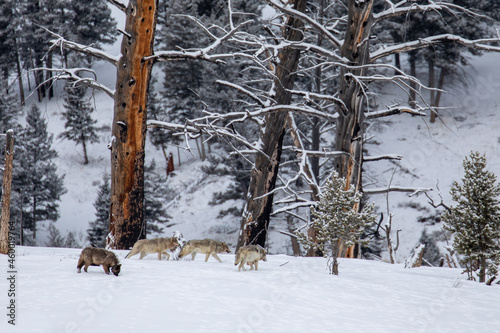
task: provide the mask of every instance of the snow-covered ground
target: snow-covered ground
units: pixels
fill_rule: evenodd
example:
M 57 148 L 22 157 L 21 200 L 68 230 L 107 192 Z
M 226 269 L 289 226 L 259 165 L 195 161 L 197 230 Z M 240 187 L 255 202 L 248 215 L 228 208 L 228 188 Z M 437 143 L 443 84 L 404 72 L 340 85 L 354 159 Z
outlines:
M 89 272 L 78 274 L 75 267 L 81 250 L 73 249 L 30 247 L 16 247 L 16 326 L 9 325 L 7 314 L 9 282 L 4 273 L 0 281 L 1 306 L 3 310 L 0 332 L 251 332 L 368 332 L 373 333 L 428 332 L 497 332 L 500 326 L 500 317 L 497 310 L 500 288 L 465 281 L 460 269 L 427 268 L 405 269 L 401 266 L 372 261 L 340 259 L 340 276 L 329 276 L 325 259 L 292 257 L 283 255 L 270 255 L 267 262 L 260 262 L 259 271 L 237 272 L 233 254 L 221 254 L 222 264 L 211 258 L 206 264 L 200 255 L 193 261 L 158 261 L 156 255 L 150 255 L 141 260 L 136 257 L 124 259 L 128 251 L 116 251 L 122 263 L 122 271 L 118 277 L 105 274 L 101 267 L 89 267 Z M 7 272 L 7 257 L 1 256 L 0 271 Z

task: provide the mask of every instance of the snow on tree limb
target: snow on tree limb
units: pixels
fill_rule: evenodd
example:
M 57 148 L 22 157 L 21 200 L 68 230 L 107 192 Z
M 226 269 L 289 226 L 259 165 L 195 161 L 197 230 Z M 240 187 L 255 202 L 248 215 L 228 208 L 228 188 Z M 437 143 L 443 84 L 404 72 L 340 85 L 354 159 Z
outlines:
M 363 192 L 365 194 L 383 194 L 389 192 L 409 192 L 408 196 L 411 197 L 418 194 L 427 192 L 432 190 L 431 188 L 411 187 L 407 187 L 392 186 L 384 188 L 364 189 Z
M 392 107 L 385 110 L 375 111 L 366 113 L 366 119 L 373 119 L 399 114 L 406 113 L 414 115 L 422 116 L 426 116 L 426 113 L 416 109 L 413 109 L 409 107 Z
M 298 18 L 305 22 L 309 24 L 318 31 L 328 40 L 335 46 L 339 49 L 342 47 L 342 42 L 329 31 L 321 24 L 316 21 L 305 14 L 299 11 L 295 10 L 288 6 L 283 5 L 283 4 L 276 0 L 267 0 L 268 4 L 277 9 L 288 15 Z
M 75 51 L 92 56 L 97 58 L 109 62 L 115 66 L 119 65 L 118 64 L 119 57 L 111 55 L 101 50 L 85 45 L 69 41 L 64 38 L 60 36 L 58 37 L 60 38 L 49 41 L 52 45 L 49 50 L 54 49 L 52 48 L 58 47 Z
M 388 46 L 382 46 L 377 50 L 370 54 L 370 64 L 379 59 L 393 54 L 415 50 L 431 46 L 436 44 L 447 43 L 455 43 L 478 50 L 497 52 L 500 52 L 500 46 L 492 46 L 484 43 L 500 43 L 500 38 L 490 38 L 486 39 L 470 40 L 451 34 L 443 34 L 440 35 L 424 38 L 414 41 Z
M 223 59 L 231 58 L 235 58 L 235 53 L 227 53 L 210 55 L 210 53 L 227 41 L 242 27 L 252 22 L 253 21 L 249 20 L 239 24 L 221 37 L 217 37 L 210 33 L 210 36 L 215 39 L 213 43 L 207 47 L 194 50 L 168 51 L 160 51 L 151 56 L 145 58 L 145 60 L 151 59 L 155 61 L 165 61 L 185 59 L 198 59 L 218 63 L 223 63 Z M 198 23 L 197 19 L 190 17 L 196 22 Z M 206 32 L 209 29 L 204 28 Z M 204 26 L 200 23 L 199 23 L 202 27 Z
M 44 81 L 40 84 L 45 84 L 48 82 L 55 80 L 65 80 L 72 81 L 74 85 L 83 85 L 87 87 L 101 91 L 107 94 L 109 97 L 114 98 L 114 91 L 96 81 L 95 79 L 88 77 L 83 77 L 78 74 L 81 72 L 87 72 L 93 74 L 94 78 L 97 75 L 94 71 L 87 68 L 58 69 L 50 68 L 36 68 L 31 71 L 40 71 L 57 72 L 56 76 L 52 77 Z
M 363 162 L 369 162 L 383 160 L 400 160 L 404 157 L 402 155 L 396 154 L 386 154 L 388 155 L 369 156 L 364 156 L 363 158 Z
M 430 11 L 447 11 L 451 12 L 454 10 L 457 12 L 462 12 L 470 16 L 478 18 L 484 18 L 492 20 L 491 18 L 485 15 L 480 14 L 467 9 L 461 6 L 445 2 L 433 2 L 428 5 L 424 5 L 413 3 L 409 6 L 399 7 L 399 5 L 405 4 L 408 2 L 401 2 L 395 5 L 390 1 L 385 1 L 392 4 L 389 9 L 379 13 L 373 15 L 376 22 L 378 22 L 390 18 L 400 16 L 407 15 L 411 13 L 424 13 Z

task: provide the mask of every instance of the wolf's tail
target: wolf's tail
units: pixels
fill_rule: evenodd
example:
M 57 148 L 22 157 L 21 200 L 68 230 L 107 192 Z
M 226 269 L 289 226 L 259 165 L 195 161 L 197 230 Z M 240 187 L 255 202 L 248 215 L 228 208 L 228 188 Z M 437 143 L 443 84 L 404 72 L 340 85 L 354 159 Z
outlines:
M 129 256 L 132 252 L 131 250 L 125 257 L 126 258 L 130 257 Z

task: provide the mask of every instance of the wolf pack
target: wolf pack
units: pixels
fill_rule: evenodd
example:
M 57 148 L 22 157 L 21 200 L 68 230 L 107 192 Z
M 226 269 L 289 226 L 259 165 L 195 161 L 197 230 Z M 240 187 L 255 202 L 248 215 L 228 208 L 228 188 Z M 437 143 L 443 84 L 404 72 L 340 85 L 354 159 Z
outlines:
M 185 242 L 182 234 L 177 232 L 171 237 L 138 240 L 125 258 L 130 258 L 140 253 L 139 259 L 143 259 L 148 254 L 157 254 L 159 261 L 164 257 L 169 261 L 170 255 L 167 251 L 174 253 L 180 249 L 178 256 L 179 259 L 191 255 L 191 260 L 195 260 L 196 254 L 205 254 L 205 262 L 207 262 L 211 256 L 220 263 L 222 262 L 218 255 L 220 253 L 231 253 L 227 243 L 211 239 L 191 240 Z M 81 267 L 86 273 L 89 266 L 102 266 L 106 274 L 112 273 L 117 277 L 121 270 L 121 265 L 116 254 L 106 249 L 91 247 L 86 247 L 82 251 L 78 261 L 77 268 L 78 273 L 81 273 Z M 234 265 L 238 267 L 238 271 L 246 271 L 245 264 L 249 265 L 251 270 L 258 270 L 258 261 L 267 261 L 265 249 L 258 245 L 241 246 L 236 252 Z

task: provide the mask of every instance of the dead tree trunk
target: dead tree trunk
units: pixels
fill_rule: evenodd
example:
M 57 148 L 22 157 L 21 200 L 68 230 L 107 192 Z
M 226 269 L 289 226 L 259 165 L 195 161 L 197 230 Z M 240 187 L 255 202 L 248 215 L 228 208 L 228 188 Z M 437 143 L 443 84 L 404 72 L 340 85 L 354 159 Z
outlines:
M 131 0 L 126 10 L 126 25 L 121 47 L 121 55 L 118 66 L 114 108 L 114 118 L 112 128 L 111 157 L 112 162 L 111 181 L 110 227 L 107 239 L 107 247 L 113 249 L 128 249 L 139 239 L 145 237 L 143 214 L 144 192 L 143 186 L 144 180 L 144 170 L 147 94 L 153 61 L 143 59 L 152 55 L 157 13 L 157 0 Z
M 247 197 L 247 201 L 243 213 L 237 248 L 243 245 L 258 244 L 265 247 L 273 199 L 273 191 L 277 178 L 287 120 L 287 110 L 266 114 L 264 128 L 260 135 L 262 146 L 262 153 L 257 154 L 254 167 L 251 172 L 251 177 Z M 278 53 L 279 66 L 275 66 L 275 100 L 277 105 L 288 105 L 291 100 L 291 94 L 288 90 L 293 88 L 300 55 L 300 51 L 292 48 L 285 48 Z M 303 23 L 298 19 L 289 15 L 283 33 L 283 39 L 291 41 L 300 41 L 303 37 Z M 303 12 L 305 11 L 307 0 L 292 0 L 291 3 L 294 9 Z
M 10 210 L 11 190 L 13 166 L 13 143 L 14 145 L 13 130 L 8 130 L 6 136 L 5 165 L 3 175 L 2 200 L 1 210 L 0 237 L 0 253 L 4 254 L 8 254 L 10 239 L 9 241 L 10 219 Z
M 352 75 L 360 76 L 365 74 L 365 68 L 347 68 L 343 67 L 340 72 L 339 95 L 346 107 L 347 111 L 339 110 L 339 116 L 336 124 L 335 151 L 347 152 L 338 156 L 335 162 L 336 169 L 340 176 L 346 179 L 346 190 L 353 186 L 357 191 L 361 191 L 362 161 L 364 121 L 364 104 L 366 100 L 360 83 L 353 79 Z M 373 22 L 372 10 L 374 1 L 355 1 L 351 0 L 348 4 L 348 25 L 343 46 L 341 50 L 342 57 L 349 60 L 350 65 L 359 66 L 367 64 L 369 60 L 369 48 L 370 32 Z M 356 257 L 354 246 L 348 249 L 343 246 L 339 246 L 339 257 Z M 356 211 L 360 207 L 354 207 Z

